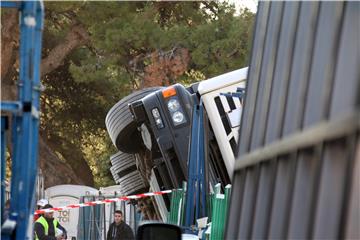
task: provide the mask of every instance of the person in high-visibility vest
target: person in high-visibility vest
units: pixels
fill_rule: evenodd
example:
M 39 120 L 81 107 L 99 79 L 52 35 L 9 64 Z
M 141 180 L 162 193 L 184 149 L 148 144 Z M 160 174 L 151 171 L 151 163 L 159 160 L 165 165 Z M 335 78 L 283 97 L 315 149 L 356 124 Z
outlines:
M 54 219 L 53 215 L 53 211 L 48 213 L 44 213 L 43 216 L 39 217 L 36 221 L 34 227 L 35 235 L 35 239 L 38 240 L 57 240 L 66 239 L 67 237 L 66 231 L 64 227 L 62 227 L 58 221 L 58 220 Z M 46 209 L 53 208 L 53 206 L 49 204 L 47 204 L 41 209 Z

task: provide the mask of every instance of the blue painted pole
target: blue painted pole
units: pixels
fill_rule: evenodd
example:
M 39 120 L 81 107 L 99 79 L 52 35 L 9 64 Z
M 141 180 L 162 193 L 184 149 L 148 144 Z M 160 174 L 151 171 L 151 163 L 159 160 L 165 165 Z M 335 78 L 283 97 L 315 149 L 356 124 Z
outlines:
M 36 24 L 36 2 L 22 2 L 20 13 L 20 74 L 18 90 L 19 88 L 19 101 L 23 102 L 23 111 L 19 125 L 21 134 L 19 140 L 19 144 L 15 145 L 15 148 L 18 149 L 19 154 L 15 160 L 18 165 L 21 161 L 21 168 L 19 168 L 19 172 L 15 172 L 15 174 L 20 174 L 20 176 L 16 178 L 13 195 L 17 195 L 18 197 L 15 203 L 15 212 L 19 215 L 17 216 L 16 239 L 26 239 L 31 236 L 27 236 L 27 230 L 29 222 L 30 211 L 29 210 L 29 202 L 30 196 L 29 191 L 30 169 L 29 164 L 31 160 L 32 144 L 32 118 L 31 114 L 32 108 L 32 91 L 33 72 L 34 64 L 32 60 L 34 41 L 34 28 Z
M 196 174 L 197 170 L 196 169 L 198 141 L 197 132 L 198 134 L 198 114 L 197 105 L 195 105 L 193 109 L 192 122 L 191 130 L 191 134 L 190 151 L 188 165 L 188 180 L 186 197 L 185 220 L 185 225 L 186 227 L 190 227 L 193 223 L 194 217 L 194 198 Z
M 198 125 L 197 140 L 198 144 L 196 161 L 197 159 L 197 168 L 196 175 L 197 185 L 196 193 L 197 191 L 196 198 L 196 213 L 195 218 L 197 219 L 206 216 L 206 193 L 205 186 L 206 188 L 205 179 L 205 173 L 204 175 L 205 167 L 205 144 L 204 121 L 204 108 L 201 99 L 200 101 L 198 111 Z
M 38 171 L 39 140 L 39 128 L 40 106 L 41 82 L 40 83 L 41 71 L 40 67 L 41 65 L 41 60 L 42 38 L 43 27 L 44 15 L 44 7 L 42 2 L 38 2 L 36 9 L 36 23 L 34 41 L 34 52 L 33 56 L 34 68 L 34 73 L 32 91 L 33 98 L 32 125 L 33 138 L 32 145 L 32 152 L 30 166 L 32 168 L 30 171 L 30 195 L 32 195 L 32 200 L 29 207 L 30 213 L 34 212 L 35 200 L 36 202 L 35 196 L 36 188 L 35 190 L 36 183 L 36 179 Z
M 15 194 L 20 177 L 21 161 L 19 161 L 20 149 L 18 146 L 20 145 L 20 140 L 22 137 L 22 132 L 20 129 L 21 119 L 21 115 L 13 114 L 12 117 L 11 127 L 12 135 L 11 133 L 12 151 L 12 168 L 11 182 L 10 197 L 11 201 L 9 218 L 14 221 L 17 221 L 18 217 L 18 208 L 17 203 L 21 200 L 22 196 Z M 2 239 L 7 240 L 5 239 L 10 239 L 11 232 L 7 230 L 6 234 L 2 234 Z
M 2 102 L 1 105 L 4 109 L 13 113 L 12 124 L 12 144 L 13 148 L 12 155 L 11 203 L 10 215 L 10 219 L 16 221 L 16 239 L 32 239 L 32 232 L 28 230 L 35 203 L 35 186 L 37 173 L 39 116 L 40 83 L 40 74 L 42 35 L 44 12 L 43 3 L 40 1 L 25 1 L 14 4 L 1 3 L 1 7 L 17 7 L 20 12 L 20 74 L 18 88 L 18 102 Z M 8 239 L 12 231 L 6 231 L 2 236 L 3 239 Z
M 17 239 L 28 239 L 32 237 L 32 232 L 28 233 L 29 219 L 33 212 L 35 183 L 37 167 L 38 141 L 38 123 L 39 93 L 37 88 L 40 82 L 40 72 L 41 38 L 42 20 L 43 16 L 37 16 L 43 12 L 42 5 L 38 2 L 23 2 L 21 12 L 21 20 L 20 25 L 21 29 L 20 48 L 20 83 L 23 85 L 19 85 L 20 99 L 23 103 L 23 110 L 21 126 L 22 136 L 20 143 L 20 154 L 18 159 L 23 163 L 20 172 L 20 177 L 15 194 L 24 197 L 22 201 L 17 201 L 18 218 L 16 232 Z
M 199 163 L 199 188 L 201 199 L 201 205 L 199 205 L 198 204 L 199 209 L 200 207 L 201 206 L 201 215 L 198 215 L 197 218 L 204 217 L 207 215 L 206 209 L 206 189 L 207 185 L 205 181 L 205 140 L 204 119 L 204 108 L 201 99 L 200 103 L 199 108 L 199 117 L 200 115 L 199 126 L 200 130 L 199 137 L 199 142 L 200 140 L 199 147 L 199 155 L 198 159 Z
M 7 122 L 8 120 L 6 116 L 1 116 L 1 213 L 3 213 L 4 212 L 5 198 L 6 182 L 5 184 L 6 165 L 6 161 L 5 157 L 6 151 L 6 131 L 8 127 L 8 123 Z M 1 216 L 1 226 L 3 222 L 4 221 L 3 216 Z
M 0 7 L 3 8 L 19 8 L 20 6 L 20 2 L 10 1 L 1 1 L 0 3 Z
M 201 114 L 201 103 L 200 103 L 197 110 L 198 114 L 198 119 L 197 126 L 198 124 L 197 131 L 197 140 L 196 138 L 197 143 L 196 156 L 196 182 L 196 200 L 195 211 L 196 209 L 195 215 L 195 219 L 197 219 L 199 218 L 200 206 L 200 190 L 201 188 L 199 179 L 200 175 L 201 163 L 201 159 L 200 159 L 202 155 L 201 150 L 203 147 L 203 143 L 201 140 L 201 134 L 202 130 L 201 128 L 203 127 L 201 121 L 202 121 Z

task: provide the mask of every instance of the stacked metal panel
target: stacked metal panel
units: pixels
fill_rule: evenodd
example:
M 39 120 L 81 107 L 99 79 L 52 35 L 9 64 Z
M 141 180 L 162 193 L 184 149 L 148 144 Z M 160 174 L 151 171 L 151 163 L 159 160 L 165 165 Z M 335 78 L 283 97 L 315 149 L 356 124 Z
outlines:
M 360 66 L 360 2 L 259 2 L 259 6 L 252 51 L 240 136 L 229 215 L 225 239 L 282 239 L 286 238 L 299 239 L 342 239 L 347 238 L 360 239 L 360 209 L 360 142 L 359 138 Z
M 224 234 L 226 219 L 228 212 L 229 203 L 231 192 L 231 185 L 227 185 L 225 188 L 225 193 L 223 194 L 220 193 L 221 189 L 221 184 L 217 184 L 215 187 L 215 194 L 213 194 L 212 199 L 211 225 L 211 227 L 210 240 L 216 240 L 221 239 Z
M 174 189 L 172 192 L 170 209 L 169 214 L 167 221 L 167 223 L 172 224 L 178 225 L 182 225 L 184 214 L 184 207 L 185 195 L 185 191 L 182 189 Z

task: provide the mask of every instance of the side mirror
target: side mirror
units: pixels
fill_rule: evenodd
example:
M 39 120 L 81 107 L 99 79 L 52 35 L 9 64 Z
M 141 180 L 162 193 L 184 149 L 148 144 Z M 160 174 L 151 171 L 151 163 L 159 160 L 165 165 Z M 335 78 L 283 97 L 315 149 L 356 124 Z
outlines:
M 180 227 L 175 225 L 162 223 L 148 223 L 141 225 L 138 227 L 136 240 L 181 240 L 181 236 L 182 232 Z

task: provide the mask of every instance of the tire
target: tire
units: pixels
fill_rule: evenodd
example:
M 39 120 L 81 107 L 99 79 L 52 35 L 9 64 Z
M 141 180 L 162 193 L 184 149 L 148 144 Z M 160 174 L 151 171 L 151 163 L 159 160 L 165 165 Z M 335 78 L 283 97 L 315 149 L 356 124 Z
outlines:
M 134 155 L 132 154 L 122 153 L 124 152 L 119 151 L 119 152 L 115 154 L 110 157 L 111 164 L 113 167 L 114 168 L 118 168 L 119 171 L 123 169 L 123 168 L 127 168 L 133 165 L 136 165 L 136 159 Z
M 160 87 L 154 87 L 150 88 L 142 89 L 141 90 L 134 92 L 127 96 L 122 99 L 113 106 L 109 111 L 106 117 L 105 122 L 106 127 L 109 135 L 113 143 L 120 151 L 128 153 L 134 153 L 138 152 L 140 146 L 142 146 L 142 141 L 141 136 L 137 129 L 137 125 L 133 118 L 128 106 L 128 104 L 141 99 L 147 95 L 160 89 Z M 131 141 L 128 140 L 131 139 Z
M 149 189 L 148 188 L 149 184 L 142 178 L 140 173 L 137 169 L 135 155 L 131 154 L 124 153 L 119 151 L 119 152 L 111 156 L 110 159 L 112 165 L 110 168 L 110 170 L 116 183 L 120 185 L 120 190 L 122 195 L 130 195 L 145 192 Z

